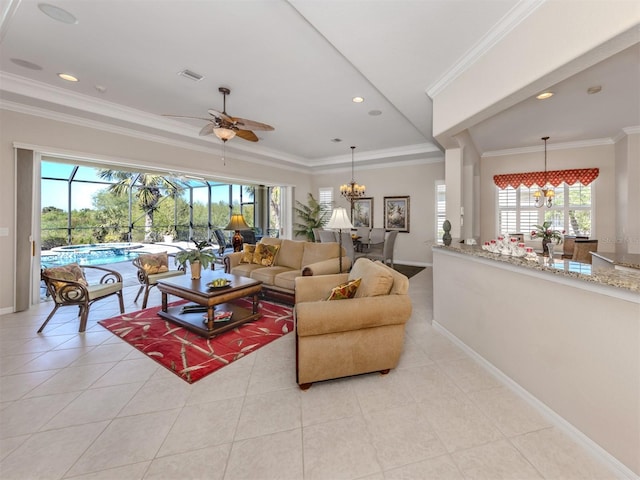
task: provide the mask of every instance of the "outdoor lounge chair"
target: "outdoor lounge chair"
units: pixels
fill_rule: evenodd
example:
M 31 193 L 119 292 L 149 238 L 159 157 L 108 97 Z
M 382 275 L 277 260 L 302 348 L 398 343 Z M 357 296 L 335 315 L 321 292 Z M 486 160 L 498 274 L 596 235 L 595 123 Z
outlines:
M 169 267 L 170 258 L 172 263 L 175 255 L 164 252 L 157 254 L 141 254 L 131 262 L 137 269 L 137 278 L 141 285 L 135 298 L 134 302 L 137 302 L 139 297 L 144 289 L 144 294 L 142 308 L 146 309 L 150 290 L 157 285 L 158 281 L 164 279 L 184 274 L 184 267 L 180 267 L 176 270 L 171 270 Z

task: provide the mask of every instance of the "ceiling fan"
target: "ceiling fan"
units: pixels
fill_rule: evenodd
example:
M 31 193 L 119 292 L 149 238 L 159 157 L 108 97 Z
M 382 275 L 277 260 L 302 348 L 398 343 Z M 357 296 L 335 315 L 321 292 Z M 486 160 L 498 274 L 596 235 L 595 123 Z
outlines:
M 163 114 L 163 116 L 182 118 L 191 118 L 205 120 L 209 122 L 200 130 L 199 135 L 202 136 L 213 134 L 225 143 L 236 136 L 248 141 L 257 142 L 258 138 L 252 130 L 267 131 L 271 131 L 275 128 L 266 124 L 238 117 L 231 117 L 226 112 L 226 96 L 231 93 L 230 89 L 223 87 L 219 87 L 219 92 L 223 94 L 223 108 L 222 113 L 212 109 L 208 109 L 209 118 L 167 114 Z

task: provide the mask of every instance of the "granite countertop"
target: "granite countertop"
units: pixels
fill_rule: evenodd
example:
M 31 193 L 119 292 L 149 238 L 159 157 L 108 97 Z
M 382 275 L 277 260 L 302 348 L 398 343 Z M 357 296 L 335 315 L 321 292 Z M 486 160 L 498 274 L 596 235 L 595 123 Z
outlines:
M 631 268 L 640 269 L 640 254 L 617 253 L 601 252 L 592 252 L 592 255 L 596 256 L 615 265 Z
M 449 246 L 439 245 L 431 247 L 435 249 L 444 249 L 459 253 L 506 263 L 512 265 L 536 270 L 552 274 L 565 276 L 603 285 L 607 285 L 637 293 L 640 293 L 640 273 L 612 269 L 608 270 L 592 270 L 591 265 L 565 260 L 555 259 L 553 266 L 549 265 L 546 257 L 538 256 L 537 260 L 528 260 L 524 258 L 508 256 L 489 252 L 484 250 L 479 246 L 460 244 L 453 244 Z

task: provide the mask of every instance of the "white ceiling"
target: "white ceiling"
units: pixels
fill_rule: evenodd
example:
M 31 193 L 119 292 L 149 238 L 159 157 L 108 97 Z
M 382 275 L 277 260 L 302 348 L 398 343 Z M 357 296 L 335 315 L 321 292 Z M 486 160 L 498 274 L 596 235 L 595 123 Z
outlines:
M 104 128 L 126 127 L 145 134 L 157 135 L 212 148 L 220 143 L 214 136 L 198 137 L 203 121 L 162 117 L 166 113 L 206 118 L 208 108 L 222 110 L 221 85 L 232 89 L 226 105 L 228 114 L 274 125 L 275 132 L 256 132 L 261 140 L 254 144 L 237 138 L 226 144 L 229 151 L 296 167 L 318 170 L 350 162 L 350 145 L 356 145 L 356 162 L 395 161 L 418 158 L 442 158 L 441 150 L 432 137 L 431 102 L 426 92 L 439 88 L 459 66 L 481 54 L 494 38 L 540 3 L 515 0 L 234 0 L 50 0 L 53 4 L 75 15 L 77 24 L 64 24 L 41 13 L 36 0 L 3 0 L 0 30 L 0 105 L 5 108 L 78 121 Z M 552 141 L 577 142 L 619 135 L 623 128 L 640 125 L 640 49 L 637 45 L 553 87 L 557 95 L 546 101 L 527 100 L 469 129 L 478 150 L 483 152 L 540 145 L 540 136 L 551 135 Z M 197 83 L 176 74 L 186 68 L 205 76 Z M 73 85 L 56 77 L 57 72 L 73 73 L 81 80 Z M 586 95 L 587 87 L 602 84 L 601 94 Z M 365 98 L 364 104 L 350 101 L 356 94 Z M 23 61 L 38 65 L 40 71 L 25 67 Z M 368 113 L 375 109 L 382 113 L 374 117 Z

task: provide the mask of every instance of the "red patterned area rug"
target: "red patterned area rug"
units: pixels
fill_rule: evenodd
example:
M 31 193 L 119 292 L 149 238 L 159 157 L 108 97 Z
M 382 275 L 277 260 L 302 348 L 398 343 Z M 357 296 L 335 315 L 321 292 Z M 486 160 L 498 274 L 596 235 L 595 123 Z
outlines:
M 208 340 L 159 317 L 157 313 L 161 307 L 150 308 L 99 321 L 98 323 L 177 375 L 189 383 L 193 383 L 200 379 L 256 350 L 293 330 L 293 312 L 289 307 L 260 300 L 260 312 L 263 316 L 257 320 L 242 325 Z M 242 307 L 251 309 L 251 301 L 247 299 L 240 299 L 233 302 Z M 186 301 L 172 303 L 178 305 Z

